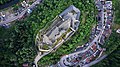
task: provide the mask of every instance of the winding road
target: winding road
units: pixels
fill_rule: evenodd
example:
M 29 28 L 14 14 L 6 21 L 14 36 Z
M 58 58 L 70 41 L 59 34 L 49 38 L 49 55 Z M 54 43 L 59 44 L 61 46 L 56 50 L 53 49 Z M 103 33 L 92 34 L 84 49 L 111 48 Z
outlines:
M 107 20 L 110 21 L 110 19 L 112 24 L 112 19 L 111 18 L 108 19 L 108 16 L 109 17 L 111 17 L 111 15 L 109 16 L 109 14 L 110 13 L 105 12 L 105 10 L 110 10 L 111 10 L 111 13 L 110 14 L 113 12 L 112 11 L 111 9 L 108 9 L 112 7 L 112 5 L 111 7 L 112 1 L 105 1 L 104 0 L 105 4 L 102 3 L 103 0 L 102 1 L 100 0 L 95 0 L 95 3 L 98 3 L 96 5 L 98 9 L 98 13 L 101 15 L 99 17 L 102 19 L 97 21 L 101 24 L 98 25 L 102 24 L 101 28 L 102 27 L 103 28 L 98 29 L 100 30 L 100 32 L 97 36 L 97 34 L 93 34 L 96 35 L 94 39 L 93 38 L 92 42 L 89 43 L 89 47 L 88 45 L 87 48 L 83 50 L 79 51 L 66 55 L 62 57 L 58 63 L 52 66 L 49 67 L 65 67 L 74 66 L 74 65 L 76 62 L 69 61 L 70 58 L 71 60 L 71 56 L 73 61 L 75 60 L 72 58 L 75 58 L 79 56 L 78 54 L 81 54 L 87 52 L 85 51 L 90 51 L 88 50 L 93 47 L 90 46 L 94 46 L 94 43 L 100 43 L 99 40 L 101 39 L 105 39 L 103 38 L 102 37 L 104 32 L 107 32 L 105 30 L 107 26 L 108 25 L 109 27 L 109 24 L 106 24 L 110 22 L 105 21 Z M 108 56 L 106 55 L 102 55 L 102 54 L 104 50 L 104 48 L 101 48 L 100 45 L 97 44 L 98 48 L 97 46 L 95 53 L 94 51 L 92 54 L 93 55 L 95 60 L 93 60 L 88 63 L 87 62 L 86 64 L 87 60 L 85 60 L 90 58 L 88 57 L 82 60 L 78 63 L 76 64 L 79 65 L 81 67 L 91 67 L 89 66 L 93 65 L 97 63 L 106 57 Z M 34 62 L 36 66 L 37 67 L 37 65 L 38 59 L 42 58 L 44 55 L 42 55 L 42 57 L 39 55 L 41 53 L 38 53 L 38 57 L 37 55 Z M 99 52 L 98 57 L 96 56 L 97 54 L 96 55 L 97 50 L 100 50 L 100 54 Z M 107 30 L 108 33 L 105 34 L 110 34 Z M 81 55 L 82 57 L 85 55 Z M 106 16 L 106 13 L 108 14 Z M 44 54 L 47 55 L 47 54 L 48 53 Z M 109 30 L 111 29 L 110 27 Z M 102 43 L 101 45 L 103 45 Z M 107 5 L 109 6 L 106 6 Z M 95 58 L 96 57 L 98 58 Z M 106 17 L 107 19 L 106 18 L 105 20 Z
M 103 56 L 98 59 L 97 59 L 93 61 L 88 64 L 87 64 L 82 67 L 89 67 L 99 62 L 108 56 L 109 55 L 103 55 Z
M 112 1 L 104 1 L 104 5 L 102 2 L 104 0 L 100 1 L 102 0 L 95 0 L 96 4 L 97 3 L 96 5 L 98 9 L 98 15 L 101 15 L 99 16 L 100 20 L 99 18 L 98 23 L 101 23 L 102 24 L 99 35 L 94 38 L 92 42 L 90 42 L 89 46 L 87 48 L 73 53 L 63 56 L 60 60 L 56 65 L 50 66 L 51 67 L 66 67 L 73 66 L 77 67 L 77 65 L 81 67 L 90 67 L 90 66 L 95 64 L 97 63 L 106 57 L 108 56 L 106 55 L 102 55 L 102 54 L 105 49 L 103 47 L 102 50 L 99 54 L 98 52 L 98 57 L 95 55 L 97 55 L 96 51 L 97 52 L 96 50 L 95 54 L 93 51 L 93 55 L 95 60 L 92 60 L 91 62 L 91 56 L 84 58 L 86 59 L 81 59 L 77 60 L 75 59 L 82 57 L 80 56 L 85 57 L 85 55 L 89 54 L 91 53 L 86 53 L 84 52 L 89 51 L 89 48 L 93 45 L 94 45 L 95 42 L 100 44 L 97 44 L 98 46 L 103 45 L 104 41 L 103 43 L 103 40 L 105 41 L 109 36 L 108 37 L 104 35 L 109 35 L 112 33 L 110 32 L 107 31 L 112 31 L 111 30 L 111 28 L 110 27 L 113 21 L 114 20 L 108 17 L 112 17 L 113 19 L 112 12 L 113 12 L 112 9 Z M 106 39 L 102 37 L 105 36 L 106 38 Z M 83 55 L 79 53 L 84 53 Z M 105 33 L 106 31 L 108 32 L 106 33 Z M 100 43 L 101 41 L 102 43 Z M 97 58 L 95 58 L 96 56 Z
M 24 14 L 28 11 L 26 10 L 31 9 L 35 7 L 36 5 L 41 3 L 43 1 L 41 0 L 37 0 L 31 5 L 18 15 L 16 16 L 14 16 L 5 20 L 6 21 L 1 21 L 0 24 L 1 27 L 3 25 L 9 23 L 18 19 L 22 17 L 23 15 L 24 17 Z

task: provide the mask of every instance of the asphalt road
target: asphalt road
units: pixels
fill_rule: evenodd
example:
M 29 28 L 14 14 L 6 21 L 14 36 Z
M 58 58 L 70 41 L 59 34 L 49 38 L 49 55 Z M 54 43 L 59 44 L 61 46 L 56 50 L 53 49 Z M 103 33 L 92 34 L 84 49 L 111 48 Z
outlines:
M 98 41 L 98 39 L 102 36 L 104 29 L 104 27 L 103 27 L 99 35 L 95 37 L 95 38 L 86 49 L 81 51 L 70 54 L 68 55 L 70 56 L 74 56 L 76 54 L 83 53 L 87 51 L 93 44 L 93 43 Z M 107 55 L 103 56 L 98 60 L 95 60 L 92 62 L 88 64 L 84 65 L 84 67 L 88 67 L 94 64 L 95 64 L 106 57 L 106 56 Z M 67 66 L 64 66 L 63 59 L 64 61 L 67 57 L 68 56 L 63 56 L 60 61 L 61 65 L 61 66 L 65 67 Z M 104 14 L 103 9 L 104 11 L 104 7 L 103 5 L 102 14 L 102 24 L 104 24 Z M 68 62 L 68 64 L 69 64 L 69 63 Z
M 70 56 L 74 56 L 76 54 L 83 53 L 87 51 L 93 44 L 95 42 L 97 42 L 98 38 L 101 36 L 102 32 L 90 43 L 90 44 L 86 49 L 81 51 L 70 54 L 68 55 Z M 61 65 L 61 66 L 65 67 L 63 62 L 61 62 L 67 58 L 67 56 L 63 56 L 60 61 Z
M 12 17 L 5 20 L 6 21 L 1 21 L 0 24 L 0 26 L 4 24 L 6 24 L 16 20 L 20 18 L 26 13 L 29 8 L 34 8 L 39 1 L 39 3 L 43 0 L 36 0 L 35 2 L 22 12 L 17 16 Z
M 104 55 L 98 59 L 93 61 L 90 63 L 83 66 L 84 67 L 89 67 L 99 62 L 108 56 L 106 55 Z

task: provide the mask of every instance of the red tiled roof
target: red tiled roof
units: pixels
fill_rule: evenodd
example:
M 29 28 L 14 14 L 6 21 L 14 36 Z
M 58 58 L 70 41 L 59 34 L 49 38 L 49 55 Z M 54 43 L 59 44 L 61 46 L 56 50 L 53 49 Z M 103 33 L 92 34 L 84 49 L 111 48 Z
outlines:
M 94 51 L 96 51 L 97 47 L 96 48 L 96 44 L 92 45 L 93 52 Z
M 87 57 L 86 62 L 90 62 L 90 59 L 88 58 Z

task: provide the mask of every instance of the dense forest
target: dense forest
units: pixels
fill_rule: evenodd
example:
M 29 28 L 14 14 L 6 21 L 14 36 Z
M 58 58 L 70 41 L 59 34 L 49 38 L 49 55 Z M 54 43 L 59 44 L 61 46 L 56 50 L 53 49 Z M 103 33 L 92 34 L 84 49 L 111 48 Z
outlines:
M 12 1 L 14 0 L 0 0 L 0 5 L 4 4 L 8 2 Z
M 80 45 L 84 44 L 87 40 L 91 29 L 94 24 L 96 23 L 95 18 L 95 9 L 94 2 L 91 0 L 85 0 L 87 1 L 79 0 L 61 0 L 55 1 L 57 0 L 48 1 L 50 0 L 45 0 L 41 5 L 37 5 L 39 6 L 34 10 L 32 14 L 24 20 L 22 21 L 17 21 L 12 27 L 8 29 L 4 28 L 0 28 L 0 48 L 1 55 L 0 58 L 1 62 L 0 65 L 4 67 L 5 66 L 12 66 L 16 65 L 16 66 L 20 65 L 24 62 L 26 61 L 30 62 L 34 62 L 33 61 L 36 55 L 36 53 L 34 41 L 36 35 L 38 31 L 39 30 L 43 28 L 49 23 L 50 24 L 52 20 L 64 10 L 71 5 L 74 5 L 81 10 L 81 16 L 80 18 L 81 22 L 81 26 L 80 24 L 79 29 L 69 42 L 68 41 L 65 43 L 63 45 L 58 51 L 47 56 L 42 59 L 39 64 L 42 65 L 54 63 L 59 60 L 62 55 L 70 53 L 79 45 Z M 45 62 L 50 60 L 52 62 L 48 63 L 47 62 Z M 52 60 L 52 59 L 56 59 L 57 60 Z
M 14 25 L 7 29 L 2 27 L 0 27 L 0 56 L 1 64 L 0 62 L 1 67 L 7 67 L 5 66 L 13 67 L 18 66 L 16 67 L 21 67 L 22 63 L 26 61 L 31 62 L 33 62 L 34 59 L 37 54 L 36 51 L 34 41 L 36 40 L 34 40 L 37 33 L 40 29 L 44 28 L 47 24 L 51 24 L 50 20 L 51 21 L 58 15 L 68 7 L 71 5 L 75 5 L 76 7 L 80 9 L 81 13 L 80 20 L 81 21 L 80 24 L 78 31 L 72 36 L 70 40 L 69 40 L 65 43 L 55 52 L 48 55 L 44 57 L 40 60 L 39 65 L 44 67 L 46 65 L 50 65 L 56 63 L 59 59 L 60 61 L 60 57 L 66 54 L 68 54 L 74 51 L 74 50 L 78 45 L 82 45 L 88 41 L 91 29 L 97 23 L 95 18 L 96 14 L 97 14 L 95 5 L 93 0 L 44 0 L 44 2 L 37 7 L 32 13 L 32 14 L 25 19 L 21 21 L 16 21 Z M 107 42 L 109 45 L 105 47 L 109 47 L 112 45 L 116 45 L 113 43 L 117 41 L 115 40 L 113 41 L 114 36 L 119 40 L 116 35 L 116 33 L 111 33 L 113 34 Z M 106 53 L 111 53 L 113 49 L 108 49 L 108 52 Z M 119 20 L 114 20 L 118 23 Z M 120 41 L 118 41 L 116 44 L 120 42 Z M 119 17 L 118 15 L 115 17 Z M 115 50 L 117 47 L 114 48 L 114 49 Z M 48 61 L 50 62 L 45 62 Z M 117 2 L 116 0 L 115 2 Z M 118 13 L 120 13 L 119 11 Z M 119 55 L 118 57 L 120 57 Z M 113 44 L 110 44 L 111 43 Z

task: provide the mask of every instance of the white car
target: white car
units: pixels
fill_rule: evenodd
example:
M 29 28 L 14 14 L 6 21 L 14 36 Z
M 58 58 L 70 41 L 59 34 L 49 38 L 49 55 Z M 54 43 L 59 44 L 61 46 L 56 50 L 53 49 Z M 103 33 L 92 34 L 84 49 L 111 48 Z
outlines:
M 116 32 L 120 34 L 120 30 L 119 28 Z

